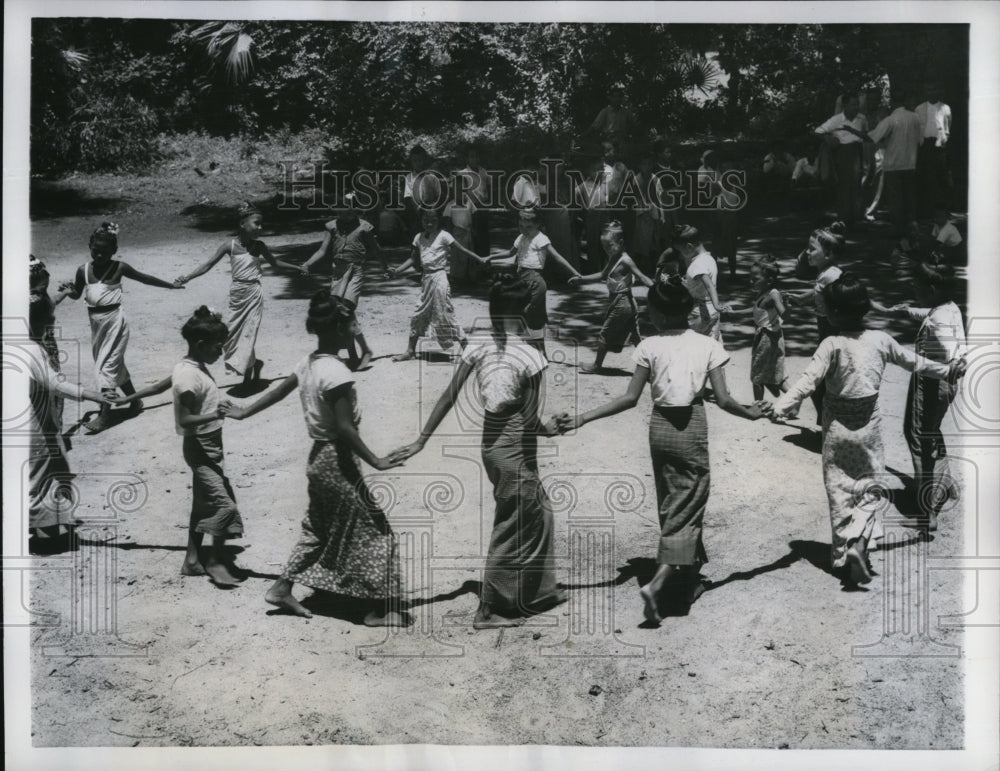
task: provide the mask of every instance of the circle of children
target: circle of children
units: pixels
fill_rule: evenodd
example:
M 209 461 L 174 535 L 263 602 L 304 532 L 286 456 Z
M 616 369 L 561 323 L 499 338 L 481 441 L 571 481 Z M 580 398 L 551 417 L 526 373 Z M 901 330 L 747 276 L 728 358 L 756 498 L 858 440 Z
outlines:
M 369 625 L 411 624 L 401 586 L 396 537 L 361 475 L 358 459 L 379 470 L 391 469 L 423 450 L 469 380 L 483 410 L 482 461 L 495 493 L 496 512 L 474 628 L 512 626 L 567 599 L 555 577 L 552 513 L 535 460 L 537 436 L 556 436 L 633 408 L 648 382 L 652 399 L 649 444 L 661 528 L 655 576 L 640 589 L 646 621 L 658 625 L 665 602 L 693 602 L 704 589 L 698 569 L 707 559 L 702 536 L 710 476 L 705 393 L 723 410 L 748 420 L 794 418 L 802 401 L 811 395 L 822 427 L 822 464 L 830 511 L 833 571 L 848 585 L 872 581 L 869 551 L 881 537 L 868 487 L 885 467 L 877 393 L 889 362 L 912 372 L 903 429 L 913 460 L 922 528 L 932 530 L 945 503 L 958 495 L 939 427 L 965 370 L 963 317 L 953 299 L 954 269 L 947 258 L 928 250 L 908 253 L 917 304 L 885 307 L 871 300 L 861 280 L 837 266 L 846 249 L 846 223 L 838 221 L 810 233 L 796 269 L 810 274 L 804 291 L 781 292 L 776 261 L 766 256 L 749 267 L 754 301 L 743 309 L 720 303 L 716 259 L 706 248 L 699 228 L 662 206 L 664 189 L 646 186 L 652 170 L 669 162 L 669 148 L 661 142 L 637 176 L 647 202 L 636 211 L 614 212 L 608 191 L 629 174 L 617 156 L 617 133 L 624 110 L 614 99 L 594 123 L 605 139 L 593 176 L 579 186 L 591 272 L 583 275 L 566 256 L 567 203 L 541 207 L 536 175 L 524 173 L 515 186 L 519 234 L 504 251 L 471 248 L 483 236 L 481 211 L 454 203 L 448 209 L 453 233 L 442 229 L 441 212 L 421 206 L 421 171 L 429 165 L 427 153 L 414 147 L 402 195 L 413 236 L 410 257 L 393 271 L 383 259 L 374 230 L 348 194 L 341 197 L 317 252 L 302 264 L 283 263 L 261 242 L 262 213 L 247 203 L 238 213 L 238 234 L 221 244 L 210 259 L 172 282 L 148 275 L 118 258 L 118 227 L 105 222 L 89 237 L 90 259 L 50 298 L 46 266 L 31 260 L 31 397 L 34 416 L 30 482 L 31 549 L 51 553 L 71 545 L 71 484 L 61 423 L 61 399 L 92 400 L 102 406 L 89 431 L 107 429 L 112 405 L 141 413 L 143 397 L 171 389 L 183 456 L 193 474 L 193 498 L 183 575 L 206 576 L 219 587 L 234 587 L 244 576 L 223 545 L 243 533 L 242 518 L 224 470 L 222 428 L 225 419 L 249 419 L 297 390 L 312 445 L 307 462 L 309 506 L 287 565 L 264 599 L 293 615 L 312 616 L 292 592 L 295 583 L 364 601 Z M 452 377 L 415 441 L 379 457 L 360 435 L 356 389 L 373 356 L 355 314 L 365 289 L 364 262 L 379 258 L 388 277 L 416 267 L 422 274 L 421 296 L 400 361 L 415 358 L 417 341 L 432 328 L 441 346 L 462 348 Z M 634 373 L 623 395 L 575 415 L 539 416 L 545 377 L 546 264 L 556 264 L 571 284 L 605 281 L 610 295 L 594 363 L 583 372 L 601 374 L 604 357 L 635 339 Z M 137 393 L 124 359 L 130 331 L 122 306 L 124 279 L 177 291 L 225 259 L 231 268 L 228 318 L 200 306 L 180 330 L 188 351 L 165 380 Z M 333 283 L 312 295 L 304 323 L 317 342 L 290 373 L 251 402 L 223 399 L 208 367 L 220 358 L 248 384 L 261 379 L 256 347 L 264 303 L 262 264 L 307 274 L 323 256 L 333 259 Z M 85 300 L 90 322 L 97 391 L 68 383 L 59 373 L 59 354 L 53 334 L 54 307 L 66 297 Z M 457 323 L 450 297 L 449 264 L 459 259 L 500 269 L 488 273 L 490 330 L 467 335 Z M 720 318 L 725 313 L 750 315 L 755 325 L 751 370 L 755 403 L 742 406 L 727 390 Z M 791 304 L 815 310 L 817 347 L 808 367 L 793 381 L 785 373 L 782 319 Z M 864 322 L 871 310 L 921 319 L 915 353 Z M 634 282 L 648 286 L 647 313 L 657 334 L 639 339 Z M 710 152 L 698 172 L 717 198 L 725 196 Z M 485 173 L 471 147 L 462 173 L 481 183 Z M 713 244 L 731 248 L 731 229 L 722 210 Z M 884 142 L 905 129 L 882 123 L 868 137 Z M 630 243 L 646 256 L 666 243 L 655 265 L 628 255 Z M 849 99 L 839 120 L 851 123 Z M 778 399 L 772 404 L 763 400 L 765 388 Z M 735 248 L 727 256 L 735 272 Z

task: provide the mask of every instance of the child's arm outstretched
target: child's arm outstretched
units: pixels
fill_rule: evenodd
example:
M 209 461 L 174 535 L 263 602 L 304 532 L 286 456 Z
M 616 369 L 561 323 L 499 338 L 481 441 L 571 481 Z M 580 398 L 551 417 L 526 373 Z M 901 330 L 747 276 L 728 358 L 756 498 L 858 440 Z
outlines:
M 230 405 L 228 401 L 220 402 L 219 406 L 214 413 L 196 414 L 197 404 L 197 398 L 194 392 L 187 391 L 179 395 L 179 408 L 177 416 L 177 423 L 182 428 L 193 428 L 226 417 Z
M 352 383 L 346 383 L 324 393 L 323 398 L 333 407 L 335 427 L 338 437 L 343 438 L 350 446 L 356 455 L 372 467 L 379 470 L 386 470 L 403 464 L 407 456 L 397 450 L 384 457 L 376 456 L 363 441 L 353 420 L 353 408 L 350 397 L 352 391 L 354 387 Z
M 249 406 L 230 406 L 228 410 L 228 417 L 239 420 L 250 417 L 280 401 L 293 392 L 298 385 L 297 375 L 293 373 L 285 378 L 274 388 L 265 393 Z
M 59 292 L 73 300 L 78 300 L 82 295 L 85 284 L 85 274 L 86 266 L 80 266 L 77 270 L 73 280 L 60 285 Z
M 172 375 L 167 377 L 143 389 L 137 391 L 131 395 L 114 398 L 115 404 L 122 405 L 128 404 L 134 401 L 143 399 L 163 393 L 172 387 Z
M 652 287 L 654 283 L 652 279 L 645 275 L 643 271 L 638 267 L 632 258 L 628 255 L 623 255 L 620 262 L 630 269 L 633 275 L 648 288 Z
M 299 266 L 277 259 L 273 254 L 265 243 L 258 241 L 259 246 L 261 250 L 261 255 L 275 271 L 278 267 L 290 270 L 299 270 Z
M 439 398 L 427 420 L 417 440 L 393 452 L 393 456 L 399 454 L 407 458 L 421 451 L 430 437 L 451 409 L 462 388 L 472 371 L 472 364 L 463 360 L 459 362 L 451 381 Z
M 121 275 L 144 284 L 161 288 L 170 289 L 183 289 L 183 283 L 178 281 L 170 282 L 139 271 L 127 263 L 121 262 Z
M 756 420 L 768 413 L 770 406 L 763 402 L 758 402 L 749 406 L 740 405 L 728 392 L 723 365 L 708 371 L 709 379 L 715 395 L 717 405 L 724 410 L 732 414 L 751 420 Z
M 374 234 L 369 231 L 364 231 L 361 235 L 361 239 L 366 251 L 366 259 L 373 261 L 378 261 L 382 266 L 385 276 L 390 276 L 392 272 L 388 263 Z
M 325 227 L 323 237 L 321 244 L 313 254 L 298 268 L 303 274 L 308 275 L 310 271 L 310 266 L 322 258 L 327 252 L 332 242 L 332 231 L 330 227 Z
M 493 252 L 485 258 L 482 258 L 483 263 L 486 264 L 492 261 L 496 261 L 509 259 L 513 261 L 516 256 L 516 249 L 513 247 L 505 251 Z
M 205 274 L 215 266 L 224 256 L 230 252 L 231 247 L 231 243 L 224 243 L 219 247 L 211 258 L 199 266 L 193 271 L 185 276 L 178 277 L 175 281 L 176 286 L 182 286 L 195 278 Z
M 547 254 L 555 260 L 559 265 L 563 267 L 565 271 L 569 272 L 573 278 L 579 278 L 581 275 L 578 270 L 571 265 L 566 259 L 562 257 L 556 249 L 549 243 L 546 248 L 547 250 Z
M 391 278 L 403 274 L 406 270 L 419 264 L 419 248 L 415 245 L 411 247 L 411 253 L 404 262 L 396 268 L 387 270 L 387 276 Z
M 825 338 L 814 353 L 813 357 L 806 369 L 792 387 L 775 402 L 773 410 L 775 417 L 788 417 L 794 415 L 803 401 L 815 390 L 824 379 L 831 365 L 834 346 L 832 338 Z
M 939 363 L 919 354 L 900 344 L 893 338 L 889 337 L 890 344 L 888 360 L 906 370 L 914 373 L 941 380 L 947 380 L 953 383 L 964 376 L 967 368 L 967 361 L 963 358 L 955 358 L 949 363 Z
M 451 248 L 469 259 L 475 260 L 477 262 L 484 265 L 489 263 L 489 258 L 483 257 L 468 249 L 456 241 L 451 244 Z
M 560 432 L 578 428 L 590 422 L 614 415 L 632 408 L 637 404 L 645 385 L 649 378 L 650 370 L 646 366 L 638 365 L 635 370 L 625 393 L 592 410 L 572 416 L 565 412 L 557 418 Z
M 694 279 L 699 280 L 706 287 L 710 301 L 717 312 L 721 312 L 722 308 L 718 296 L 716 288 L 708 274 L 701 274 Z

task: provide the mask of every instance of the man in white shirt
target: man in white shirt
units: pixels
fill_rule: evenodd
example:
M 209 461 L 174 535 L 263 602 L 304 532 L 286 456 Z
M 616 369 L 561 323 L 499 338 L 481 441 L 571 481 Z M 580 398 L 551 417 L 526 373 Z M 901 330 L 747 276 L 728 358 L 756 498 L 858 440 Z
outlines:
M 908 224 L 915 220 L 917 214 L 916 177 L 917 155 L 923 136 L 923 126 L 917 115 L 909 108 L 913 102 L 907 93 L 898 91 L 893 93 L 892 100 L 893 111 L 869 133 L 870 140 L 883 145 L 884 155 L 883 160 L 884 186 L 891 219 L 899 235 L 903 235 Z
M 868 129 L 867 120 L 859 111 L 859 100 L 856 94 L 845 93 L 842 98 L 843 111 L 833 116 L 815 130 L 815 134 L 830 137 L 830 143 L 836 142 L 833 148 L 833 159 L 836 172 L 836 195 L 838 216 L 845 224 L 850 225 L 856 220 L 860 213 L 860 199 L 862 168 L 863 135 Z
M 936 83 L 929 81 L 926 85 L 926 101 L 917 106 L 915 111 L 923 126 L 922 139 L 917 156 L 917 175 L 920 188 L 920 212 L 923 217 L 930 216 L 936 206 L 948 204 L 948 176 L 946 160 L 946 149 L 951 129 L 951 108 L 940 99 L 940 89 Z

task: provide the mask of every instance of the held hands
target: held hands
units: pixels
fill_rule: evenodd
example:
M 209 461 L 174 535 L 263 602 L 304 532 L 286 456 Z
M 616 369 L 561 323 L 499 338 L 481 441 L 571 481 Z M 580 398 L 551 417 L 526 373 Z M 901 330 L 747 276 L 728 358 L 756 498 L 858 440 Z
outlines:
M 219 418 L 229 418 L 238 420 L 242 420 L 245 416 L 245 409 L 239 406 L 231 400 L 221 400 L 217 410 L 217 414 Z
M 749 419 L 756 420 L 766 416 L 771 418 L 774 414 L 773 405 L 769 402 L 762 399 L 754 402 L 753 404 L 746 406 Z
M 567 281 L 568 285 L 574 287 L 578 286 L 583 283 L 583 276 L 572 276 Z
M 397 450 L 384 457 L 376 458 L 373 467 L 378 470 L 386 470 L 403 465 L 407 457 L 400 454 L 400 450 Z
M 560 434 L 564 434 L 568 431 L 578 429 L 582 424 L 579 415 L 570 416 L 566 411 L 553 417 L 556 424 L 557 429 Z
M 960 358 L 951 362 L 949 369 L 948 382 L 953 384 L 956 383 L 965 376 L 968 366 L 967 362 L 965 358 Z

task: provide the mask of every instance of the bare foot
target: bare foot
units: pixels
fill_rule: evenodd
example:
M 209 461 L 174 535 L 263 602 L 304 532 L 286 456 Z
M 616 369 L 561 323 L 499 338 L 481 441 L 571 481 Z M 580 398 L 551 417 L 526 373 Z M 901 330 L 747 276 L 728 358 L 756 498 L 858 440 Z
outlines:
M 644 618 L 649 622 L 657 624 L 661 623 L 662 619 L 659 613 L 656 595 L 651 591 L 648 586 L 641 587 L 639 591 L 644 603 Z
M 363 621 L 364 625 L 371 627 L 404 627 L 412 625 L 413 621 L 411 616 L 407 613 L 392 611 L 385 613 L 380 613 L 376 611 L 370 611 L 365 617 Z
M 867 566 L 865 557 L 857 550 L 855 546 L 851 546 L 847 551 L 846 556 L 846 565 L 850 579 L 855 584 L 862 585 L 870 583 L 872 578 Z
M 370 369 L 372 365 L 372 355 L 371 351 L 367 351 L 363 353 L 360 361 L 357 366 L 357 371 L 364 371 Z
M 181 569 L 181 575 L 186 576 L 203 576 L 207 575 L 204 567 L 198 562 L 194 562 L 192 563 L 185 560 Z
M 210 562 L 204 566 L 207 573 L 214 584 L 222 588 L 232 588 L 239 585 L 239 581 L 232 575 L 224 564 L 217 562 Z
M 89 423 L 83 424 L 88 434 L 96 434 L 108 428 L 110 424 L 110 419 L 103 413 Z
M 265 595 L 265 601 L 277 607 L 288 611 L 295 615 L 306 618 L 312 618 L 312 613 L 306 608 L 293 596 L 291 592 L 283 593 L 275 592 L 272 587 Z
M 392 362 L 401 362 L 411 360 L 415 358 L 415 353 L 411 351 L 406 351 L 405 353 L 397 355 L 392 357 Z
M 260 360 L 257 360 L 253 367 L 252 382 L 259 382 L 261 379 L 260 374 L 262 369 L 264 365 L 264 362 Z
M 511 618 L 495 614 L 487 607 L 480 607 L 473 620 L 473 628 L 479 630 L 522 626 L 525 622 L 525 618 Z

